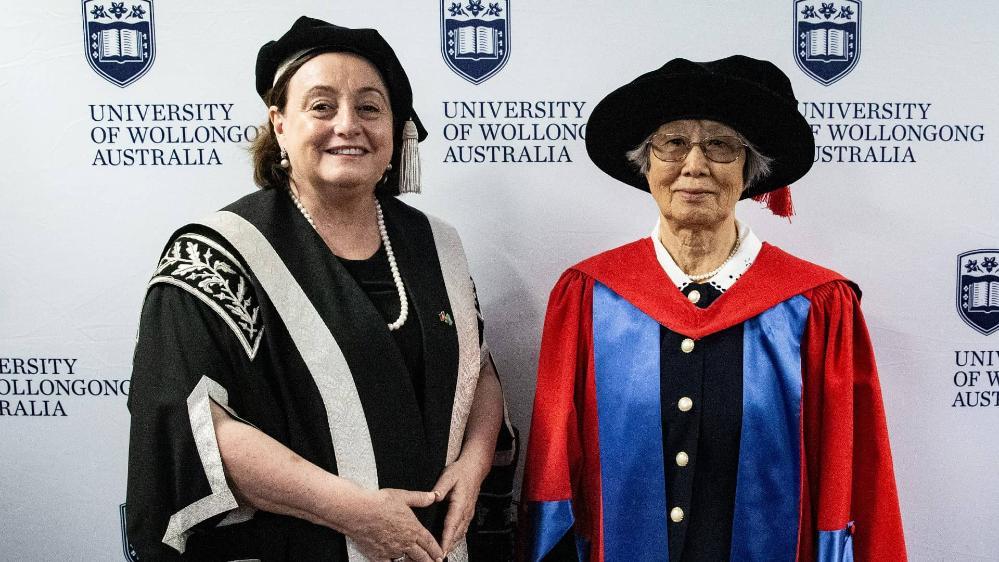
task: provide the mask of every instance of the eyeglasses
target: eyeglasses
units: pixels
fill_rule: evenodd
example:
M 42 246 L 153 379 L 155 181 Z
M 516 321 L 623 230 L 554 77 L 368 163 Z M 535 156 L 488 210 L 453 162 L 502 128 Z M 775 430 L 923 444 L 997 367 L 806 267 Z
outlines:
M 684 160 L 694 146 L 699 146 L 706 157 L 710 160 L 717 163 L 730 163 L 738 159 L 742 153 L 743 148 L 748 146 L 738 138 L 731 136 L 708 137 L 698 142 L 693 141 L 684 135 L 674 134 L 663 134 L 653 136 L 650 143 L 653 154 L 660 160 L 668 162 L 678 162 Z

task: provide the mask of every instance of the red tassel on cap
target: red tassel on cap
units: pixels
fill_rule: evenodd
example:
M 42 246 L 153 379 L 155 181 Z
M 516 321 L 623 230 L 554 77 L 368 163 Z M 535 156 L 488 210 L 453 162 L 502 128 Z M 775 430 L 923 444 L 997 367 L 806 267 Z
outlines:
M 794 214 L 794 210 L 789 186 L 785 186 L 753 197 L 752 199 L 765 205 L 774 215 L 789 219 Z

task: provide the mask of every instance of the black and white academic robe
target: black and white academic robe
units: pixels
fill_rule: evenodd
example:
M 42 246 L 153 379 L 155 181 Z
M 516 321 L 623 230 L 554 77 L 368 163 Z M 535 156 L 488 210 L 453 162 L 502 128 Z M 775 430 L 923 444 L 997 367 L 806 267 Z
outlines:
M 128 537 L 142 560 L 363 560 L 351 541 L 330 529 L 301 520 L 240 507 L 225 477 L 208 403 L 214 401 L 239 420 L 254 425 L 312 463 L 367 488 L 432 489 L 445 466 L 457 458 L 485 350 L 473 287 L 459 238 L 453 228 L 390 197 L 381 200 L 386 226 L 410 301 L 410 321 L 421 324 L 425 376 L 423 404 L 418 404 L 409 372 L 383 317 L 283 191 L 272 189 L 248 195 L 204 221 L 179 229 L 165 248 L 149 286 L 142 313 L 134 361 L 129 408 L 132 416 L 128 484 Z M 423 524 L 439 538 L 447 506 L 444 502 L 416 512 Z M 449 559 L 460 560 L 465 556 L 463 544 Z

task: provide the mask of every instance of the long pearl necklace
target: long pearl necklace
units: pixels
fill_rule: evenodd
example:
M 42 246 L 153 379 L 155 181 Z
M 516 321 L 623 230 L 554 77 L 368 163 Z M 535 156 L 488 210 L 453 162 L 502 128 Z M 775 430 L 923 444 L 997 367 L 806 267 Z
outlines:
M 692 275 L 688 274 L 687 277 L 694 283 L 700 283 L 709 279 L 716 275 L 731 261 L 738 251 L 742 241 L 738 234 L 736 241 L 732 249 L 727 257 L 720 266 L 713 270 L 703 274 Z
M 400 313 L 398 319 L 388 325 L 389 330 L 394 331 L 400 329 L 408 319 L 408 300 L 386 228 L 383 213 L 380 204 L 376 198 L 375 205 L 378 227 L 381 240 L 385 248 L 391 272 L 400 300 Z M 288 192 L 296 206 L 313 229 L 319 232 L 310 214 L 293 191 L 289 188 Z

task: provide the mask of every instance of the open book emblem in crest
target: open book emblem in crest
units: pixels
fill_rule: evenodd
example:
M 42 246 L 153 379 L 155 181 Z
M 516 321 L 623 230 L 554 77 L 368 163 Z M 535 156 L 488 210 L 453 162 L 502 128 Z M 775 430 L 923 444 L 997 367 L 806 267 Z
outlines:
M 988 335 L 999 329 L 999 249 L 982 249 L 963 253 L 958 256 L 957 287 L 957 308 L 962 319 L 970 326 L 984 335 Z
M 809 76 L 824 85 L 828 86 L 842 78 L 854 68 L 859 60 L 860 50 L 861 0 L 837 0 L 830 2 L 818 0 L 796 0 L 793 4 L 795 17 L 794 34 L 795 59 L 799 67 Z
M 155 52 L 152 0 L 133 0 L 119 2 L 99 0 L 83 0 L 82 5 L 84 24 L 84 43 L 88 63 L 99 75 L 117 86 L 124 87 L 135 81 L 147 72 L 153 63 Z
M 510 0 L 500 0 L 494 3 L 487 0 L 441 0 L 441 46 L 444 59 L 448 66 L 460 76 L 474 84 L 479 84 L 497 73 L 506 63 L 509 57 L 510 21 Z

